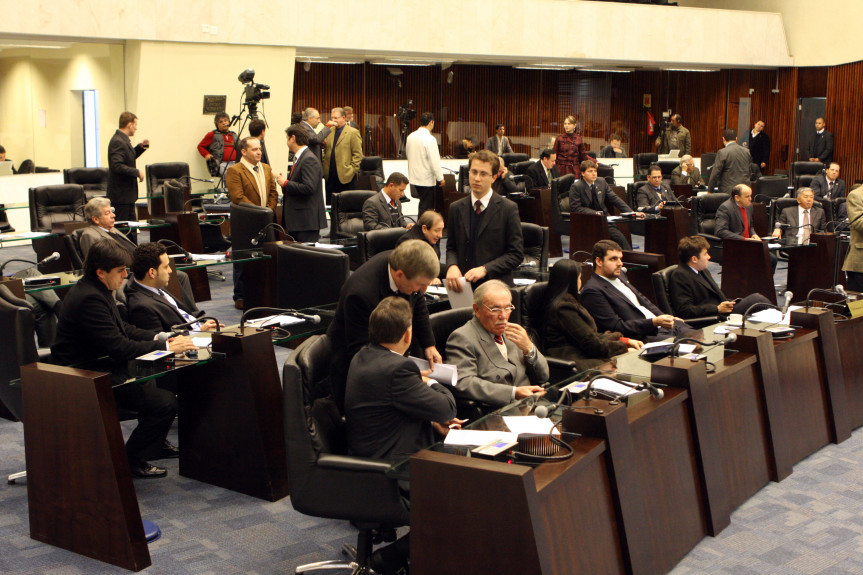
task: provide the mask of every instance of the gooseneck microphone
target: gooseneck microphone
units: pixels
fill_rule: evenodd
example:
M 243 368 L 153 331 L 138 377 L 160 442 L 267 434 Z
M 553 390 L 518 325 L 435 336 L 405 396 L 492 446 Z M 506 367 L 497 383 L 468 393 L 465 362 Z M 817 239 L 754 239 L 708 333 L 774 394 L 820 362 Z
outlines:
M 254 312 L 263 312 L 274 313 L 280 315 L 286 315 L 298 318 L 315 324 L 319 324 L 321 320 L 320 315 L 310 315 L 299 312 L 297 310 L 288 308 L 266 307 L 256 307 L 245 311 L 241 318 L 239 326 L 241 331 L 247 320 L 247 316 Z
M 264 239 L 268 230 L 276 228 L 280 230 L 285 237 L 290 237 L 287 231 L 280 225 L 276 223 L 272 222 L 265 225 L 257 234 L 251 241 L 251 245 L 256 246 Z
M 190 262 L 195 260 L 190 253 L 184 248 L 180 245 L 172 240 L 163 238 L 157 241 L 157 243 L 168 246 L 173 246 L 177 248 Z
M 61 255 L 56 251 L 41 260 L 37 262 L 32 261 L 18 258 L 13 258 L 6 261 L 0 266 L 0 275 L 1 275 L 6 266 L 10 263 L 15 262 L 31 264 L 31 267 L 37 267 L 49 262 L 59 260 Z

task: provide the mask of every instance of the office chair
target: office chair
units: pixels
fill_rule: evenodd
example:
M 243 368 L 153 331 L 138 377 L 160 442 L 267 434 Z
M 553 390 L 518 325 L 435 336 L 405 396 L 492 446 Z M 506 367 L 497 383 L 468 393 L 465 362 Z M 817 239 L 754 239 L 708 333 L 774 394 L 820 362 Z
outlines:
M 474 315 L 471 307 L 446 310 L 430 314 L 430 323 L 437 349 L 441 354 L 443 361 L 447 362 L 446 351 L 446 342 L 451 333 L 469 321 Z M 484 415 L 483 404 L 477 401 L 456 396 L 457 417 L 461 419 L 468 419 L 472 421 Z
M 257 206 L 249 203 L 235 204 L 231 203 L 230 208 L 230 214 L 232 234 L 232 250 L 248 250 L 257 247 L 251 244 L 251 240 L 256 237 L 263 228 L 274 221 L 274 215 L 272 210 L 263 206 Z M 275 234 L 271 228 L 265 234 L 262 242 L 270 242 L 275 241 Z
M 64 183 L 69 184 L 78 184 L 83 186 L 87 202 L 94 197 L 105 196 L 107 188 L 107 182 L 109 173 L 107 168 L 97 168 L 77 167 L 63 170 Z
M 795 190 L 804 187 L 808 187 L 815 176 L 825 169 L 825 165 L 820 162 L 801 161 L 791 162 L 790 171 L 790 176 L 791 184 Z
M 654 153 L 641 153 L 633 155 L 633 172 L 635 181 L 645 180 L 647 175 L 647 170 L 651 164 L 658 162 L 658 154 Z
M 161 213 L 168 211 L 182 211 L 182 201 L 179 209 L 168 209 L 166 203 L 164 211 L 158 202 L 166 202 L 161 196 L 166 196 L 165 184 L 171 180 L 177 180 L 176 184 L 184 188 L 189 185 L 189 179 L 190 173 L 188 164 L 184 162 L 166 162 L 145 165 L 147 200 L 147 207 L 150 214 Z M 171 207 L 176 208 L 176 198 L 174 198 Z
M 464 194 L 470 193 L 469 174 L 468 164 L 466 164 L 459 166 L 458 183 L 458 192 Z
M 513 164 L 526 161 L 530 159 L 529 154 L 519 153 L 507 153 L 499 155 L 503 161 L 504 164 L 508 169 L 512 163 Z
M 83 212 L 83 207 L 87 200 L 82 186 L 75 184 L 62 184 L 58 185 L 49 185 L 30 188 L 28 192 L 31 232 L 50 232 L 53 222 L 84 221 Z
M 614 168 L 610 165 L 599 163 L 597 166 L 597 171 L 598 177 L 605 179 L 607 183 L 611 186 L 616 184 L 614 177 Z
M 711 193 L 691 198 L 691 210 L 695 215 L 698 234 L 706 238 L 710 244 L 709 252 L 712 259 L 718 263 L 722 264 L 722 239 L 715 235 L 716 223 L 716 212 L 719 206 L 730 198 L 730 195 L 725 193 Z
M 702 175 L 702 178 L 706 179 L 705 174 L 709 175 L 709 171 L 712 167 L 715 162 L 716 157 L 716 153 L 705 153 L 701 155 L 700 162 L 701 166 L 700 171 Z
M 574 174 L 568 174 L 551 180 L 551 228 L 558 234 L 562 236 L 569 236 L 570 232 L 569 199 L 568 194 L 571 187 L 575 180 Z
M 25 159 L 19 166 L 17 170 L 17 174 L 28 174 L 35 173 L 35 166 L 34 162 L 30 159 Z
M 360 261 L 360 263 L 364 263 L 373 256 L 381 252 L 394 249 L 402 235 L 407 232 L 407 228 L 389 228 L 383 229 L 358 232 L 357 239 Z
M 380 191 L 380 189 L 384 186 L 385 180 L 384 176 L 383 161 L 380 156 L 368 156 L 362 158 L 358 176 L 372 176 L 375 183 L 375 188 L 368 188 Z
M 319 248 L 298 243 L 279 245 L 277 249 L 277 265 L 278 307 L 300 309 L 338 302 L 341 289 L 349 274 L 350 268 L 350 259 L 347 253 L 339 250 L 327 248 Z
M 513 176 L 524 175 L 526 171 L 534 162 L 530 160 L 526 160 L 511 164 L 508 167 Z
M 657 307 L 664 313 L 674 315 L 677 313 L 671 305 L 671 299 L 669 287 L 670 283 L 670 274 L 677 269 L 678 265 L 672 265 L 651 274 L 651 278 L 656 298 Z M 700 328 L 718 323 L 720 319 L 718 314 L 714 315 L 685 319 L 686 323 L 696 328 Z
M 521 225 L 523 237 L 523 246 L 524 256 L 522 265 L 535 264 L 535 268 L 542 269 L 547 268 L 548 264 L 549 250 L 549 228 L 526 222 L 522 222 Z
M 321 569 L 351 569 L 353 574 L 367 573 L 374 543 L 395 536 L 394 529 L 409 524 L 410 518 L 397 482 L 386 475 L 391 466 L 391 462 L 347 455 L 345 424 L 332 399 L 326 398 L 311 401 L 316 389 L 329 377 L 332 356 L 330 339 L 325 335 L 316 335 L 303 342 L 286 361 L 283 368 L 283 395 L 284 429 L 287 457 L 288 477 L 291 488 L 291 505 L 299 512 L 310 516 L 351 521 L 359 530 L 355 557 L 348 561 L 325 561 L 297 567 L 296 573 L 304 573 Z
M 363 203 L 379 192 L 367 190 L 350 190 L 333 195 L 331 203 L 331 238 L 354 238 L 358 232 L 365 231 L 362 216 Z
M 756 181 L 753 192 L 753 197 L 758 198 L 762 197 L 770 199 L 780 198 L 789 196 L 789 190 L 790 182 L 789 178 L 782 176 L 761 176 Z

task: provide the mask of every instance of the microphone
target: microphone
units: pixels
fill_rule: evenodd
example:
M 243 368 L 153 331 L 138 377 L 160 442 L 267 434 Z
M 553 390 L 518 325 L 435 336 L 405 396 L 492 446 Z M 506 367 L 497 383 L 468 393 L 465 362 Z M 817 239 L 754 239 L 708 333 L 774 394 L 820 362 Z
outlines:
M 526 262 L 523 262 L 517 267 L 522 268 L 533 268 L 537 267 L 537 263 L 535 260 L 531 260 Z
M 289 315 L 315 324 L 319 324 L 321 320 L 320 315 L 309 315 L 301 313 L 293 309 L 272 307 L 254 307 L 247 310 L 242 314 L 239 326 L 240 330 L 244 327 L 247 317 L 253 312 L 261 312 L 261 311 L 283 315 Z
M 669 351 L 669 355 L 672 357 L 679 357 L 679 352 L 680 344 L 685 343 L 693 343 L 705 347 L 711 347 L 723 344 L 732 343 L 736 341 L 737 337 L 735 333 L 726 333 L 722 339 L 708 342 L 702 341 L 694 338 L 684 337 L 675 338 L 674 344 Z
M 281 315 L 287 315 L 299 318 L 312 323 L 316 325 L 321 322 L 321 317 L 318 315 L 309 315 L 298 312 L 293 310 L 289 310 Z
M 650 382 L 646 381 L 636 384 L 619 379 L 604 373 L 598 373 L 589 379 L 588 386 L 583 393 L 587 393 L 587 397 L 586 400 L 589 401 L 594 381 L 600 379 L 607 379 L 636 390 L 642 390 L 647 389 L 651 395 L 653 397 L 657 400 L 664 398 L 664 391 L 660 389 Z
M 38 266 L 40 266 L 46 263 L 53 261 L 60 260 L 60 253 L 55 251 L 35 264 Z
M 459 172 L 452 169 L 446 166 L 441 165 L 443 166 L 440 167 L 444 170 L 446 170 L 451 173 L 454 174 L 458 175 Z
M 838 293 L 842 296 L 847 299 L 849 297 L 842 284 L 837 284 L 834 289 Z
M 251 241 L 251 245 L 256 246 L 264 239 L 268 230 L 274 228 L 278 228 L 285 236 L 289 235 L 283 227 L 278 224 L 272 222 L 265 225 Z
M 164 238 L 157 241 L 157 243 L 168 246 L 173 246 L 177 248 L 191 263 L 194 259 L 190 253 L 177 243 L 169 239 L 164 239 Z
M 782 310 L 783 319 L 786 314 L 791 303 L 793 296 L 793 292 L 787 290 L 784 294 L 785 301 Z
M 183 180 L 195 181 L 200 182 L 209 183 L 213 183 L 216 181 L 213 179 L 203 179 L 194 177 L 187 175 L 185 175 L 178 178 L 177 179 L 182 181 Z
M 833 295 L 837 294 L 843 297 L 847 300 L 848 299 L 848 295 L 844 288 L 841 284 L 837 284 L 833 290 L 828 289 L 816 288 L 811 289 L 807 294 L 805 302 L 805 306 L 807 311 L 810 306 L 811 299 L 811 295 L 815 293 L 819 293 Z
M 6 261 L 0 266 L 0 276 L 8 263 L 17 262 L 31 264 L 31 267 L 37 267 L 49 262 L 59 260 L 61 255 L 55 251 L 48 256 L 37 262 L 32 261 L 19 258 L 13 258 Z

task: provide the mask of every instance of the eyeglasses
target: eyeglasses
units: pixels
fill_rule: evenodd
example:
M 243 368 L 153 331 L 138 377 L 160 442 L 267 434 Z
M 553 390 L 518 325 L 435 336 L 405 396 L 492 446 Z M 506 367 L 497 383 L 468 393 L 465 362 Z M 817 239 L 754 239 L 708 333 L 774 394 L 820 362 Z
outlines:
M 487 178 L 492 177 L 492 174 L 488 172 L 475 170 L 470 170 L 469 173 L 470 176 L 475 177 Z
M 510 313 L 515 310 L 515 306 L 511 304 L 501 308 L 496 306 L 494 307 L 489 307 L 484 304 L 482 304 L 488 311 L 494 314 L 499 314 L 502 312 Z

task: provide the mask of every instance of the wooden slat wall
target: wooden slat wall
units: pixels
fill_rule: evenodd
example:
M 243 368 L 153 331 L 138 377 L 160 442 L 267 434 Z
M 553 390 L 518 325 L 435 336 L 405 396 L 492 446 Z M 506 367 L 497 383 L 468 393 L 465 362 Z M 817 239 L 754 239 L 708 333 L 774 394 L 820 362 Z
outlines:
M 828 70 L 827 87 L 827 117 L 828 127 L 834 134 L 834 158 L 841 166 L 841 176 L 849 186 L 856 180 L 863 180 L 863 118 L 863 104 L 861 104 L 860 88 L 863 83 L 863 61 L 849 64 L 832 67 Z

